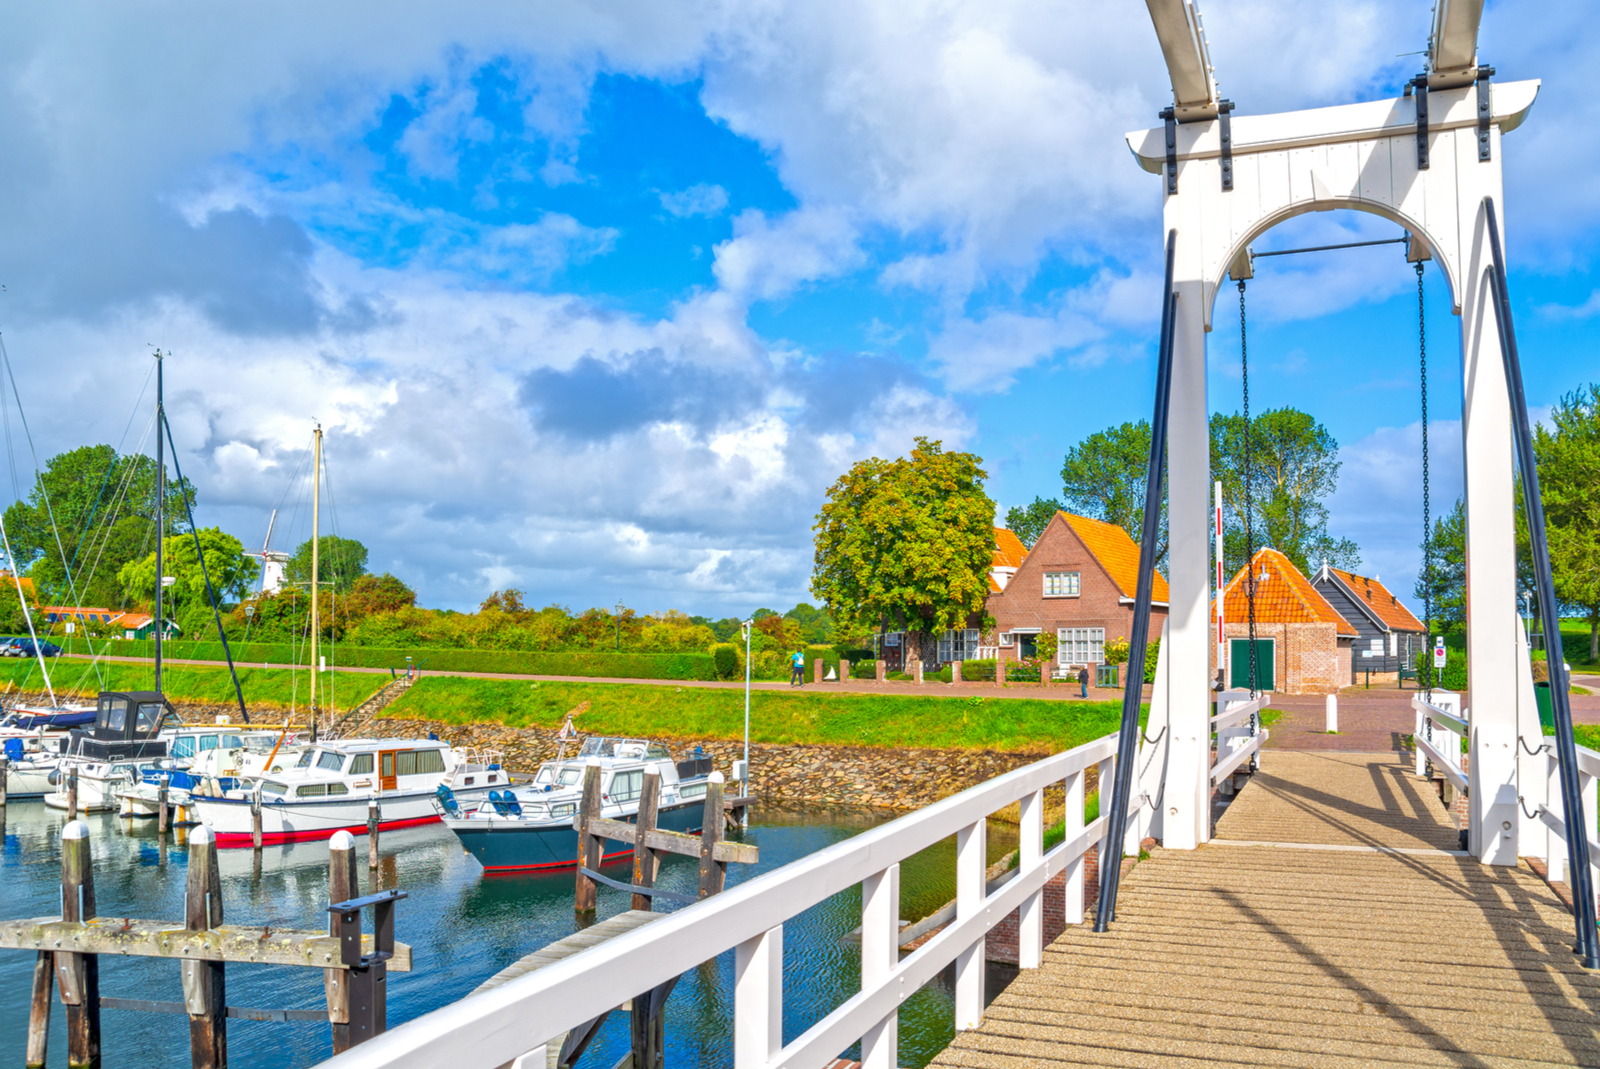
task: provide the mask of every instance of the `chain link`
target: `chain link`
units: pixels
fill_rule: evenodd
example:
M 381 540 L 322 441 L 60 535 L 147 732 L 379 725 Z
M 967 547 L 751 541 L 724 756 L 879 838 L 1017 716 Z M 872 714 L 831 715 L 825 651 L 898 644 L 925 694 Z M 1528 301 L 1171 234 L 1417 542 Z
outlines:
M 1431 695 L 1433 685 L 1431 599 L 1433 591 L 1433 556 L 1429 460 L 1429 429 L 1428 422 L 1426 332 L 1424 289 L 1424 264 L 1420 260 L 1416 265 L 1420 373 L 1423 522 L 1423 563 L 1424 625 L 1428 632 L 1424 637 L 1426 647 L 1423 665 L 1422 690 Z
M 1258 693 L 1257 628 L 1255 605 L 1256 585 L 1253 562 L 1254 551 L 1253 530 L 1253 431 L 1250 415 L 1247 343 L 1246 288 L 1245 279 L 1238 280 L 1241 347 L 1241 375 L 1242 379 L 1244 440 L 1242 466 L 1246 583 L 1248 627 L 1249 689 L 1252 700 Z

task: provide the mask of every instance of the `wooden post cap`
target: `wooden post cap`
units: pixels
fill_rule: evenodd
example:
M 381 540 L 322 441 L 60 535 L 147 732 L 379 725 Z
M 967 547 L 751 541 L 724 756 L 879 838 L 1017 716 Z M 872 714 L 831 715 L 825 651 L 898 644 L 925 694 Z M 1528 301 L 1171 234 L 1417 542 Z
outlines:
M 65 840 L 85 839 L 89 837 L 89 830 L 87 824 L 83 821 L 74 819 L 64 826 L 60 837 Z
M 714 770 L 708 775 L 708 783 L 719 784 L 725 783 L 725 778 L 722 772 Z
M 330 850 L 353 850 L 355 845 L 354 837 L 349 831 L 341 829 L 333 834 L 329 841 Z
M 212 829 L 207 825 L 201 824 L 191 830 L 189 834 L 189 845 L 194 846 L 205 846 L 214 843 L 215 835 Z

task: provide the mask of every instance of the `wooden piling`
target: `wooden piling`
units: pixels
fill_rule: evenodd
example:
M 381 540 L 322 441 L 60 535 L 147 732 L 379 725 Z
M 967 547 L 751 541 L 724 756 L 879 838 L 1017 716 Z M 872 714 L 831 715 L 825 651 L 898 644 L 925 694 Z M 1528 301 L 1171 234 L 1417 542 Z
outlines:
M 381 810 L 379 800 L 375 796 L 369 799 L 367 822 L 369 871 L 376 871 L 379 866 L 379 828 L 381 820 Z
M 581 805 L 576 822 L 578 833 L 578 868 L 575 897 L 575 912 L 581 917 L 592 917 L 597 907 L 597 883 L 583 872 L 584 868 L 599 871 L 603 854 L 603 838 L 590 834 L 590 824 L 601 817 L 602 808 L 601 785 L 602 770 L 598 761 L 592 758 L 585 770 L 584 786 Z
M 78 815 L 78 773 L 75 765 L 69 769 L 67 776 L 67 817 L 69 821 L 76 820 Z
M 168 830 L 170 818 L 169 803 L 169 775 L 163 772 L 157 793 L 158 813 L 158 832 L 163 834 Z
M 655 853 L 647 844 L 648 835 L 656 830 L 660 788 L 660 773 L 652 768 L 644 772 L 636 824 L 636 832 L 633 855 L 633 884 L 637 887 L 652 888 L 658 871 L 658 859 Z M 651 912 L 653 897 L 635 892 L 632 896 L 631 909 Z
M 329 904 L 349 901 L 359 896 L 356 869 L 355 838 L 346 830 L 334 834 L 330 842 L 329 869 Z M 350 1048 L 350 988 L 348 971 L 343 969 L 326 969 L 325 974 L 325 987 L 329 1020 L 332 1031 L 332 1052 L 338 1054 Z M 331 913 L 329 919 L 329 930 L 332 935 L 336 926 Z
M 44 1069 L 46 1062 L 52 1001 L 51 992 L 54 954 L 48 951 L 39 951 L 34 970 L 25 1066 L 29 1069 Z
M 56 976 L 66 1013 L 68 1048 L 68 1065 L 74 1069 L 100 1066 L 100 1007 L 98 981 L 98 955 L 58 952 L 54 955 Z M 61 842 L 62 860 L 62 921 L 80 922 L 92 919 L 97 915 L 87 828 L 82 822 L 74 820 L 63 829 Z
M 219 1069 L 227 1065 L 224 966 L 222 962 L 185 959 L 181 964 L 184 999 L 189 1016 L 192 1069 Z M 205 931 L 222 926 L 223 920 L 220 874 L 214 832 L 202 824 L 189 835 L 185 911 L 185 929 L 191 931 Z
M 262 786 L 258 780 L 251 794 L 252 838 L 252 846 L 257 856 L 257 862 L 259 865 L 259 855 L 263 845 Z
M 0 811 L 3 811 L 7 803 L 7 790 L 8 760 L 4 756 L 0 756 Z
M 724 777 L 720 772 L 713 771 L 708 779 L 702 819 L 701 846 L 699 869 L 698 897 L 702 899 L 721 892 L 725 881 L 726 862 L 718 861 L 714 856 L 716 844 L 722 841 L 724 833 L 723 805 Z

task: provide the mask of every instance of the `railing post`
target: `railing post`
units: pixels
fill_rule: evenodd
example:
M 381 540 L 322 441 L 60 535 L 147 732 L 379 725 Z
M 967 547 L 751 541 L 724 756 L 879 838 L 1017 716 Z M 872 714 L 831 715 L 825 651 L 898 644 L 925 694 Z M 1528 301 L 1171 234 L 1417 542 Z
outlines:
M 986 854 L 986 820 L 981 819 L 957 832 L 956 858 L 957 880 L 957 924 L 975 916 L 984 909 Z M 981 937 L 958 953 L 955 963 L 955 1028 L 960 1031 L 976 1028 L 981 1021 L 985 995 L 986 938 Z
M 1426 712 L 1420 705 L 1416 704 L 1417 699 L 1413 699 L 1415 716 L 1415 722 L 1413 738 L 1414 742 L 1425 738 L 1426 722 Z M 1415 765 L 1415 775 L 1420 778 L 1425 777 L 1427 773 L 1426 769 L 1427 759 L 1421 747 L 1414 745 Z
M 781 924 L 737 946 L 735 952 L 735 1069 L 754 1069 L 765 1064 L 782 1046 L 783 929 Z
M 185 959 L 180 963 L 184 998 L 189 1019 L 192 1066 L 196 1069 L 219 1069 L 227 1064 L 224 965 L 220 962 Z M 200 825 L 189 835 L 185 911 L 185 928 L 190 931 L 205 931 L 221 926 L 223 919 L 220 879 L 214 834 L 208 826 Z
M 1082 924 L 1085 917 L 1085 860 L 1081 855 L 1067 860 L 1064 871 L 1064 922 L 1068 925 Z M 1065 842 L 1072 842 L 1082 834 L 1085 826 L 1085 772 L 1079 771 L 1067 776 L 1064 785 L 1064 818 Z
M 1547 826 L 1545 858 L 1547 877 L 1551 882 L 1566 882 L 1567 850 L 1565 841 L 1554 829 Z M 1547 811 L 1565 821 L 1567 816 L 1564 810 L 1560 781 L 1559 759 L 1556 753 L 1550 751 L 1547 770 Z
M 1111 867 L 1120 862 L 1121 850 L 1113 849 L 1111 836 L 1115 821 L 1107 820 L 1105 835 L 1100 839 L 1097 849 L 1098 881 L 1098 894 L 1103 896 L 1109 880 Z M 1114 793 L 1112 787 L 1116 781 L 1116 768 L 1117 756 L 1113 755 L 1100 763 L 1098 769 L 1097 789 L 1100 816 L 1110 816 Z
M 648 888 L 653 887 L 659 865 L 656 854 L 646 843 L 647 836 L 656 830 L 660 788 L 660 772 L 654 768 L 644 771 L 637 815 L 633 859 L 633 885 Z M 631 903 L 632 909 L 649 912 L 653 907 L 653 897 L 634 892 Z
M 52 1001 L 51 990 L 54 954 L 49 951 L 39 951 L 36 958 L 33 980 L 25 1064 L 27 1069 L 44 1069 L 47 1057 L 49 1029 Z
M 1600 827 L 1596 822 L 1597 810 L 1597 778 L 1583 773 L 1580 769 L 1578 778 L 1580 801 L 1584 816 L 1583 827 L 1591 829 Z M 1600 888 L 1600 858 L 1592 850 L 1588 852 L 1591 879 L 1588 884 L 1592 888 Z M 1579 885 L 1574 879 L 1568 882 L 1576 897 Z M 1600 910 L 1600 900 L 1593 904 Z M 1568 826 L 1570 830 L 1574 822 L 1569 821 Z
M 1019 857 L 1018 877 L 1026 876 L 1043 865 L 1044 795 L 1041 789 L 1021 798 Z M 1029 895 L 1019 908 L 1018 925 L 1018 963 L 1020 968 L 1037 968 L 1041 964 L 1044 936 L 1044 899 L 1045 889 L 1042 887 Z
M 863 882 L 862 929 L 862 992 L 884 982 L 899 961 L 899 904 L 900 864 L 896 863 Z M 866 1032 L 861 1039 L 862 1069 L 898 1069 L 898 1012 L 894 1012 Z
M 62 1002 L 66 1008 L 66 1025 L 68 1045 L 68 1065 L 74 1068 L 99 1066 L 101 1054 L 100 1010 L 97 955 L 57 952 L 53 957 Z M 85 922 L 97 916 L 87 825 L 74 819 L 63 829 L 61 841 L 62 857 L 62 921 Z
M 354 837 L 346 829 L 333 834 L 329 846 L 329 905 L 346 902 L 359 896 Z M 326 998 L 332 1037 L 332 1052 L 338 1054 L 350 1049 L 350 987 L 348 969 L 325 969 L 324 973 Z M 330 913 L 329 922 L 330 935 L 337 934 L 337 923 Z

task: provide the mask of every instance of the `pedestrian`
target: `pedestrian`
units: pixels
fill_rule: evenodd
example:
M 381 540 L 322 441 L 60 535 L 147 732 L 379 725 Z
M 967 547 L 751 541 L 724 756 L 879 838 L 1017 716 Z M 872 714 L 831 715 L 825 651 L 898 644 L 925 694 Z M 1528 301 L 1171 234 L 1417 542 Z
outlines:
M 1077 677 L 1081 690 L 1080 697 L 1087 698 L 1087 693 L 1089 678 L 1089 674 L 1086 666 L 1080 668 Z
M 805 657 L 801 650 L 796 649 L 791 658 L 792 672 L 790 686 L 803 686 L 804 678 Z

